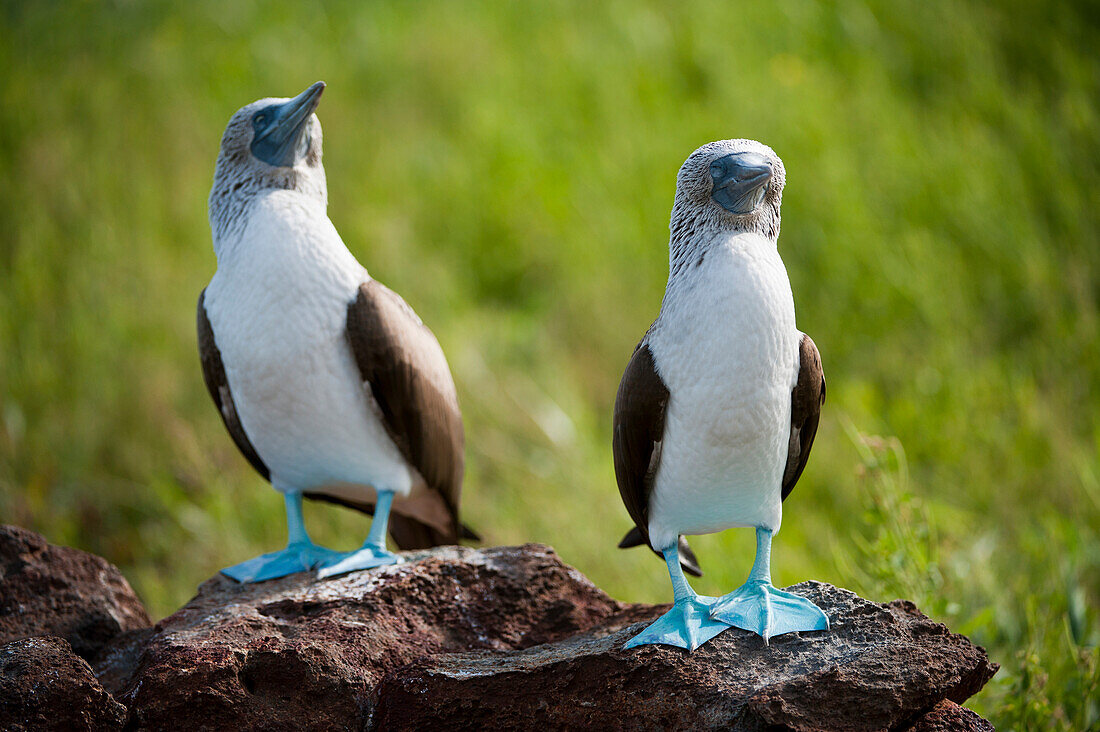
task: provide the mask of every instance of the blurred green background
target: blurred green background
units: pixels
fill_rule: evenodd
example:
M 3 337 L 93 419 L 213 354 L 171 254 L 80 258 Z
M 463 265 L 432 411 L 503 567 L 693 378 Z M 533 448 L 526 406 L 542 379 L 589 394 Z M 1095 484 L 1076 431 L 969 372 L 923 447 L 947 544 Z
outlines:
M 2 3 L 0 68 L 0 519 L 42 531 L 50 540 L 96 552 L 118 564 L 157 617 L 171 612 L 217 569 L 283 544 L 283 502 L 242 460 L 224 431 L 201 382 L 194 332 L 195 299 L 215 269 L 205 202 L 223 125 L 237 108 L 261 96 L 291 96 L 319 78 L 329 83 L 321 108 L 332 220 L 371 274 L 403 294 L 439 336 L 458 383 L 468 434 L 465 518 L 492 543 L 546 542 L 618 599 L 666 602 L 670 592 L 662 564 L 646 551 L 613 548 L 630 523 L 615 488 L 609 440 L 614 391 L 632 348 L 658 311 L 667 273 L 667 226 L 678 165 L 700 143 L 747 136 L 771 144 L 788 168 L 780 245 L 794 288 L 800 325 L 821 347 L 830 397 L 808 471 L 789 500 L 774 554 L 777 585 L 816 577 L 885 601 L 901 595 L 987 648 L 1003 670 L 971 705 L 1005 729 L 1084 729 L 1098 724 L 1100 688 L 1100 431 L 1100 279 L 1100 13 L 1095 3 L 966 3 L 942 0 L 834 4 L 787 0 L 741 3 L 263 3 L 187 2 Z M 741 583 L 752 561 L 752 532 L 737 530 L 693 541 L 707 572 L 696 588 L 717 595 Z M 317 539 L 349 549 L 365 536 L 367 518 L 339 508 L 312 505 L 306 515 Z

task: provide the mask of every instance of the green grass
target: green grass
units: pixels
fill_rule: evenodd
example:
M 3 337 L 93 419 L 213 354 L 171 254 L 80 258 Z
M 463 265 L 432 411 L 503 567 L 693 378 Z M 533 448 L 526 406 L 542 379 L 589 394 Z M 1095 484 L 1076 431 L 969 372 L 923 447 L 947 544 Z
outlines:
M 194 340 L 194 301 L 214 270 L 205 206 L 218 140 L 231 112 L 259 96 L 295 94 L 317 78 L 330 83 L 321 107 L 332 218 L 349 246 L 374 275 L 403 294 L 444 343 L 458 384 L 469 437 L 465 517 L 493 543 L 545 541 L 617 598 L 639 602 L 668 599 L 664 568 L 646 552 L 613 549 L 629 522 L 615 489 L 609 439 L 613 393 L 631 350 L 657 311 L 667 272 L 667 222 L 677 167 L 696 146 L 738 135 L 766 141 L 784 158 L 788 173 L 780 246 L 793 282 L 800 325 L 822 349 L 830 397 L 810 466 L 790 500 L 774 554 L 777 583 L 817 577 L 884 601 L 900 595 L 984 645 L 1003 669 L 972 705 L 1004 729 L 1083 729 L 1100 725 L 1100 432 L 1100 199 L 1100 20 L 1092 4 L 970 4 L 941 0 L 834 4 L 785 0 L 748 3 L 331 3 L 117 2 L 2 4 L 0 51 L 0 518 L 105 556 L 120 566 L 156 616 L 173 611 L 216 569 L 279 545 L 285 537 L 281 503 L 237 454 L 203 390 Z M 708 574 L 697 586 L 712 595 L 739 585 L 751 563 L 752 533 L 742 529 L 694 541 Z M 367 520 L 341 509 L 313 506 L 307 517 L 321 541 L 349 549 L 363 539 Z

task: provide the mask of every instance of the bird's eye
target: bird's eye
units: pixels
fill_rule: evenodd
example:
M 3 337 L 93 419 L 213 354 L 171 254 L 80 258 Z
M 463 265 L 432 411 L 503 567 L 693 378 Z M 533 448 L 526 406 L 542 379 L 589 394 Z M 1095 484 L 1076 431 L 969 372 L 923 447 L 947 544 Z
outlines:
M 258 126 L 263 125 L 266 121 L 266 115 L 261 114 L 254 117 L 254 123 Z

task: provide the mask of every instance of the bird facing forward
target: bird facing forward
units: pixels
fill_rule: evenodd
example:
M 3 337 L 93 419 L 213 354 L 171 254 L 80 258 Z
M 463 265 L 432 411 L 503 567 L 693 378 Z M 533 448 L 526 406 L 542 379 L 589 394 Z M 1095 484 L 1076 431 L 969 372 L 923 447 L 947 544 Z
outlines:
M 454 384 L 439 342 L 402 298 L 373 279 L 347 249 L 326 213 L 327 195 L 320 124 L 314 112 L 326 85 L 318 81 L 294 99 L 263 99 L 241 108 L 230 120 L 222 138 L 208 207 L 218 269 L 198 301 L 198 343 L 206 385 L 234 442 L 253 467 L 285 497 L 289 539 L 287 548 L 222 570 L 237 581 L 254 582 L 316 568 L 324 576 L 398 561 L 385 545 L 387 529 L 401 549 L 456 543 L 466 531 L 457 516 L 463 473 L 464 432 Z M 302 520 L 302 497 L 319 498 L 374 513 L 370 534 L 360 550 L 345 554 L 313 545 Z
M 680 168 L 670 226 L 670 274 L 659 315 L 636 348 L 622 379 L 615 404 L 613 450 L 619 492 L 636 526 L 620 546 L 646 543 L 665 558 L 674 588 L 675 606 L 626 645 L 660 643 L 693 649 L 732 625 L 754 631 L 765 639 L 785 632 L 828 629 L 828 617 L 808 599 L 774 588 L 770 578 L 770 545 L 781 524 L 782 504 L 803 471 L 816 431 L 826 389 L 820 359 L 812 339 L 796 330 L 792 290 L 777 247 L 785 172 L 782 162 L 770 148 L 755 141 L 739 139 L 714 142 L 697 149 Z M 688 585 L 680 564 L 692 569 L 695 559 L 680 557 L 683 535 L 707 534 L 738 526 L 756 528 L 758 554 L 746 584 L 722 598 L 699 597 Z

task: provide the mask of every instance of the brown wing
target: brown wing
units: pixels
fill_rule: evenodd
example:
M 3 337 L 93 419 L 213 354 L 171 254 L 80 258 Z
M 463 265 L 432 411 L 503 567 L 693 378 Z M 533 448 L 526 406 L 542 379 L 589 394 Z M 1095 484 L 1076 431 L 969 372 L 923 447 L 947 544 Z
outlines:
M 644 540 L 648 545 L 648 501 L 659 462 L 665 422 L 665 418 L 670 392 L 657 373 L 651 351 L 643 342 L 635 351 L 622 377 L 616 399 L 613 424 L 613 459 L 619 491 L 625 506 Z
M 808 335 L 802 334 L 800 345 L 800 363 L 797 383 L 792 391 L 791 428 L 787 461 L 783 477 L 782 490 L 782 500 L 789 495 L 804 470 L 818 427 L 821 408 L 825 401 L 826 387 L 820 356 L 817 347 Z
M 458 523 L 458 512 L 464 468 L 464 431 L 455 388 L 444 354 L 433 334 L 398 295 L 374 280 L 360 286 L 357 298 L 347 309 L 347 336 L 362 379 L 370 389 L 388 433 L 405 457 L 424 479 L 428 490 L 421 495 L 395 500 L 390 523 L 390 533 L 401 548 L 408 549 L 455 543 L 470 531 Z M 428 517 L 445 509 L 448 519 L 443 526 Z
M 617 481 L 621 497 L 636 526 L 618 544 L 622 549 L 644 544 L 657 551 L 648 540 L 648 502 L 659 463 L 665 423 L 665 416 L 670 395 L 669 391 L 657 372 L 649 346 L 643 342 L 636 349 L 623 375 L 616 398 L 613 426 L 613 457 Z M 682 565 L 687 572 L 696 576 L 701 575 L 696 558 L 685 540 L 680 536 L 679 548 Z
M 205 311 L 204 304 L 205 288 L 198 301 L 197 316 L 198 343 L 204 379 L 207 388 L 231 437 L 240 451 L 249 462 L 265 479 L 270 481 L 270 472 L 250 441 L 240 421 L 232 396 L 219 349 L 216 344 L 215 336 Z

